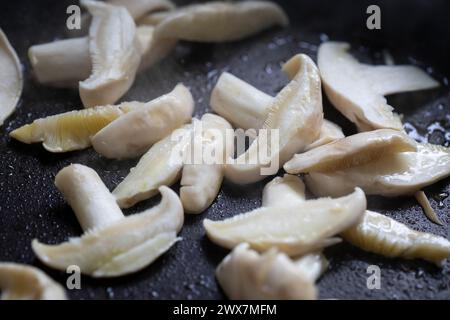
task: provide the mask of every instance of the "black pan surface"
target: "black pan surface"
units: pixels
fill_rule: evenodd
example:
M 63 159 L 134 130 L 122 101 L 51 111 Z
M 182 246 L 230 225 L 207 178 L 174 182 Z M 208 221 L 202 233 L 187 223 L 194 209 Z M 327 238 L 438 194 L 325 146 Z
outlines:
M 280 70 L 280 63 L 299 52 L 307 53 L 315 60 L 318 45 L 327 38 L 352 42 L 356 55 L 366 62 L 383 63 L 383 49 L 388 49 L 397 63 L 415 63 L 425 68 L 442 83 L 441 89 L 392 96 L 387 99 L 404 117 L 408 130 L 415 138 L 450 146 L 450 91 L 448 86 L 450 46 L 448 38 L 450 7 L 446 1 L 323 1 L 279 1 L 291 18 L 291 26 L 285 29 L 275 28 L 243 41 L 227 44 L 202 44 L 180 43 L 174 52 L 158 65 L 139 75 L 130 91 L 121 99 L 146 101 L 168 92 L 180 81 L 190 87 L 196 100 L 195 116 L 211 110 L 208 103 L 210 92 L 221 72 L 228 71 L 274 96 L 288 81 Z M 104 159 L 91 149 L 63 154 L 51 154 L 38 145 L 25 145 L 9 138 L 8 132 L 37 118 L 82 107 L 77 90 L 55 89 L 42 86 L 33 81 L 26 50 L 33 44 L 48 42 L 65 36 L 66 7 L 76 1 L 17 0 L 0 2 L 0 24 L 18 53 L 25 69 L 25 85 L 21 101 L 16 111 L 0 129 L 0 261 L 14 261 L 38 266 L 64 285 L 67 274 L 44 267 L 35 257 L 30 246 L 32 239 L 55 244 L 82 233 L 70 207 L 66 204 L 53 184 L 55 174 L 70 163 L 82 163 L 95 169 L 110 188 L 118 184 L 137 161 L 113 161 Z M 214 277 L 214 269 L 227 252 L 207 240 L 201 223 L 204 218 L 222 219 L 260 206 L 262 188 L 271 178 L 261 182 L 246 186 L 237 186 L 225 181 L 217 199 L 209 209 L 201 215 L 187 216 L 181 235 L 183 239 L 149 267 L 135 274 L 117 279 L 99 280 L 83 277 L 81 290 L 68 291 L 71 299 L 214 299 L 225 298 Z M 450 299 L 450 262 L 439 268 L 427 262 L 384 258 L 342 243 L 324 251 L 331 265 L 319 282 L 320 298 L 357 299 L 420 299 L 425 298 Z M 430 232 L 450 238 L 449 200 L 450 180 L 446 179 L 426 189 L 432 205 L 446 225 L 442 227 L 429 222 L 413 197 L 393 198 L 369 197 L 369 208 L 390 216 L 418 230 Z M 371 3 L 379 4 L 382 14 L 382 30 L 370 31 L 366 28 L 366 8 Z M 355 128 L 324 99 L 325 116 L 343 127 L 346 134 L 355 133 Z M 366 285 L 368 265 L 378 265 L 381 269 L 381 290 L 369 290 Z M 156 197 L 138 205 L 125 213 L 131 214 L 154 205 L 160 200 Z

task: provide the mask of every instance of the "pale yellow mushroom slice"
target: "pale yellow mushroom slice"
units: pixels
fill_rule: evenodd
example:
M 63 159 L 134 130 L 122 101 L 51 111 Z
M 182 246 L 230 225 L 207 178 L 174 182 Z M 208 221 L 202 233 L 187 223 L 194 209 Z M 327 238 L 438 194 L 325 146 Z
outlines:
M 141 50 L 136 31 L 136 27 L 133 19 L 125 8 L 90 0 L 82 0 L 82 4 L 87 8 L 93 17 L 89 32 L 89 48 L 92 64 L 92 72 L 89 78 L 79 83 L 79 90 L 81 99 L 85 107 L 91 107 L 99 105 L 113 104 L 126 93 L 134 81 L 141 57 Z
M 268 174 L 275 174 L 281 166 L 295 154 L 301 152 L 319 137 L 323 121 L 322 102 L 320 78 L 317 67 L 307 55 L 299 54 L 292 57 L 282 68 L 292 79 L 277 95 L 270 106 L 270 110 L 263 127 L 268 135 L 259 135 L 246 152 L 226 166 L 225 176 L 233 182 L 242 184 L 255 182 L 261 180 Z M 274 144 L 271 140 L 273 132 L 278 134 L 278 143 Z M 261 150 L 265 150 L 268 159 L 261 159 Z
M 10 132 L 10 136 L 15 139 L 28 144 L 42 142 L 43 147 L 50 152 L 65 152 L 84 149 L 91 146 L 91 137 L 107 125 L 129 111 L 142 107 L 146 103 L 136 102 L 125 102 L 118 105 L 101 106 L 80 110 L 71 111 L 38 119 L 29 124 L 20 127 Z
M 155 26 L 159 24 L 173 12 L 169 11 L 160 11 L 158 12 L 153 12 L 146 15 L 139 19 L 136 23 L 140 26 L 148 25 L 146 26 Z
M 184 219 L 183 207 L 179 198 L 171 189 L 163 186 L 159 188 L 162 198 L 161 202 L 157 206 L 134 215 L 124 217 L 115 200 L 93 170 L 81 165 L 72 165 L 65 168 L 57 175 L 56 184 L 60 190 L 68 200 L 85 232 L 81 237 L 71 239 L 59 245 L 45 245 L 35 239 L 32 243 L 33 251 L 42 262 L 50 267 L 60 270 L 64 270 L 71 265 L 77 265 L 82 273 L 95 277 L 116 277 L 138 271 L 150 264 L 171 247 L 174 243 L 178 241 L 177 234 L 182 227 Z
M 22 67 L 18 58 L 17 54 L 11 45 L 3 31 L 0 28 L 0 126 L 2 125 L 6 118 L 10 116 L 14 111 L 19 101 L 23 87 L 23 80 Z
M 391 197 L 403 195 L 412 195 L 423 188 L 449 176 L 450 174 L 450 149 L 442 146 L 417 143 L 417 152 L 403 152 L 384 156 L 384 157 L 366 164 L 332 172 L 310 172 L 305 178 L 306 186 L 317 196 L 341 196 L 350 192 L 357 186 L 361 188 L 368 194 L 373 194 Z
M 317 255 L 309 255 L 296 261 L 291 260 L 288 256 L 283 253 L 273 249 L 262 254 L 250 249 L 248 243 L 243 243 L 234 248 L 230 254 L 226 256 L 216 269 L 216 276 L 220 285 L 229 299 L 240 300 L 268 299 L 311 300 L 317 298 L 318 291 L 315 285 L 316 280 L 326 265 L 325 259 L 317 259 Z
M 205 114 L 201 120 L 202 126 L 198 143 L 202 145 L 201 153 L 202 157 L 201 161 L 184 164 L 180 184 L 180 196 L 185 212 L 190 213 L 199 213 L 204 211 L 216 198 L 223 180 L 224 170 L 224 165 L 227 158 L 233 154 L 234 140 L 226 133 L 232 130 L 231 126 L 224 118 L 211 114 Z
M 384 96 L 395 93 L 435 88 L 440 84 L 423 71 L 414 66 L 374 66 L 360 63 L 348 52 L 350 45 L 346 43 L 336 42 L 326 42 L 320 45 L 318 53 L 318 63 L 325 92 L 332 103 L 340 112 L 356 125 L 360 131 L 367 131 L 386 128 L 402 130 L 402 124 L 398 115 L 393 112 L 393 107 L 388 105 Z
M 0 284 L 1 300 L 65 300 L 67 299 L 65 291 L 61 285 L 52 279 L 42 271 L 34 267 L 16 263 L 0 262 Z
M 284 164 L 284 168 L 288 173 L 295 174 L 316 171 L 327 172 L 361 165 L 396 153 L 408 151 L 416 151 L 416 142 L 405 134 L 399 131 L 390 129 L 379 129 L 368 132 L 364 132 L 349 136 L 318 147 L 303 153 L 294 155 L 292 159 Z
M 194 101 L 188 88 L 181 84 L 179 84 L 170 92 L 145 104 L 141 107 L 133 110 L 106 125 L 93 136 L 91 140 L 93 148 L 99 153 L 108 158 L 114 158 L 119 159 L 130 158 L 139 156 L 146 152 L 153 144 L 165 137 L 175 129 L 180 127 L 191 120 L 194 107 Z
M 266 184 L 263 190 L 262 201 L 262 206 L 267 207 L 280 205 L 293 204 L 298 202 L 302 202 L 306 201 L 305 192 L 305 186 L 302 180 L 297 176 L 286 174 L 282 177 L 276 177 Z
M 442 226 L 444 223 L 442 222 L 437 214 L 432 207 L 424 191 L 418 191 L 414 193 L 414 196 L 422 208 L 426 216 L 433 222 Z
M 343 133 L 342 128 L 336 124 L 326 119 L 323 119 L 323 122 L 321 128 L 319 137 L 312 143 L 310 145 L 306 146 L 305 151 L 307 151 L 343 138 L 346 136 Z
M 357 223 L 366 209 L 366 199 L 363 191 L 358 188 L 351 194 L 337 199 L 324 198 L 268 207 L 264 207 L 220 221 L 204 220 L 204 226 L 209 239 L 220 246 L 231 249 L 242 242 L 247 242 L 254 250 L 263 251 L 273 247 L 291 256 L 295 256 L 315 251 L 332 244 L 339 242 L 334 236 Z
M 405 225 L 379 213 L 367 210 L 364 214 L 362 219 L 359 223 L 343 232 L 341 235 L 345 240 L 358 247 L 364 250 L 390 257 L 399 257 L 412 259 L 418 258 L 430 261 L 440 266 L 444 260 L 450 257 L 450 242 L 445 238 L 428 233 L 421 232 L 410 229 Z
M 235 41 L 248 37 L 261 31 L 276 25 L 285 26 L 289 23 L 288 19 L 282 8 L 273 2 L 263 1 L 247 1 L 237 3 L 213 2 L 192 5 L 177 9 L 160 22 L 156 27 L 155 36 L 159 38 L 171 38 L 190 41 L 211 42 L 216 42 Z

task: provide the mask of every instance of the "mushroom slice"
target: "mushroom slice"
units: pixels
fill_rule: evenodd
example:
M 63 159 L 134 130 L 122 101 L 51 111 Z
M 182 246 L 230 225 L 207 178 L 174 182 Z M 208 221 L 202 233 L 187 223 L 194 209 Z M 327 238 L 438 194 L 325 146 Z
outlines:
M 153 12 L 174 10 L 175 6 L 171 1 L 167 0 L 107 0 L 106 3 L 113 5 L 125 7 L 133 18 L 133 19 L 138 20 L 145 15 Z
M 22 68 L 16 52 L 1 29 L 0 30 L 0 68 L 1 72 L 0 87 L 0 127 L 4 121 L 15 109 L 19 101 L 23 87 L 23 81 Z
M 62 286 L 47 275 L 42 271 L 34 267 L 26 265 L 14 263 L 0 262 L 0 284 L 1 300 L 66 300 L 66 294 Z
M 252 128 L 257 129 L 262 128 L 270 110 L 270 107 L 273 102 L 274 98 L 257 89 L 244 81 L 225 71 L 219 78 L 211 94 L 210 105 L 214 111 L 229 121 L 237 128 L 241 128 L 245 130 Z M 342 130 L 340 127 L 324 118 L 319 138 L 304 149 L 308 150 L 316 147 L 344 137 Z
M 153 12 L 139 19 L 136 23 L 140 26 L 148 25 L 146 26 L 155 26 L 159 24 L 171 14 L 173 12 L 167 11 L 160 11 L 158 12 Z
M 305 194 L 305 186 L 301 179 L 297 176 L 286 174 L 282 177 L 276 177 L 267 184 L 266 185 L 263 190 L 262 203 L 262 207 L 267 207 L 280 205 L 297 203 L 306 201 Z
M 402 124 L 397 114 L 393 113 L 393 107 L 389 106 L 384 96 L 394 93 L 426 89 L 438 87 L 439 83 L 417 67 L 411 66 L 374 66 L 360 63 L 348 52 L 349 44 L 337 42 L 326 42 L 320 45 L 318 53 L 318 65 L 320 70 L 325 92 L 332 103 L 343 115 L 356 124 L 360 131 L 367 131 L 384 128 L 402 130 Z
M 420 190 L 424 187 L 432 184 L 450 175 L 450 149 L 440 146 L 429 144 L 423 144 L 417 143 L 417 152 L 405 152 L 388 155 L 376 160 L 363 165 L 349 168 L 332 172 L 311 172 L 305 177 L 305 181 L 309 189 L 317 196 L 332 196 L 337 197 L 347 193 L 357 186 L 361 187 L 367 194 L 373 194 L 385 196 L 390 196 L 411 195 Z
M 298 255 L 314 251 L 337 242 L 336 238 L 331 238 L 358 222 L 366 208 L 366 199 L 363 191 L 358 188 L 351 194 L 337 199 L 326 198 L 260 208 L 222 221 L 212 221 L 205 218 L 204 225 L 208 238 L 219 245 L 230 249 L 242 242 L 248 242 L 252 248 L 261 251 L 274 247 L 292 256 Z
M 239 40 L 257 33 L 272 26 L 277 25 L 286 26 L 288 23 L 288 18 L 282 9 L 275 3 L 263 1 L 247 1 L 238 3 L 212 2 L 204 4 L 197 4 L 184 7 L 176 10 L 157 25 L 156 36 L 160 38 L 172 38 L 191 41 L 214 42 L 222 42 Z
M 317 289 L 315 285 L 316 275 L 321 273 L 324 263 L 312 256 L 307 256 L 297 261 L 292 261 L 288 256 L 273 249 L 268 251 L 261 255 L 257 252 L 250 249 L 248 243 L 242 243 L 235 248 L 229 255 L 225 257 L 216 270 L 216 276 L 220 285 L 230 299 L 244 300 L 265 299 L 278 299 L 309 300 L 317 298 Z
M 181 84 L 179 84 L 169 93 L 147 103 L 140 108 L 137 108 L 106 125 L 92 137 L 91 141 L 94 148 L 97 152 L 108 158 L 131 158 L 141 155 L 145 152 L 156 142 L 160 140 L 177 128 L 191 120 L 194 104 L 192 96 L 188 88 Z
M 141 51 L 136 33 L 136 27 L 132 18 L 125 8 L 90 0 L 82 0 L 82 4 L 87 8 L 93 17 L 89 32 L 89 49 L 92 61 L 92 73 L 89 78 L 79 83 L 80 97 L 85 107 L 92 107 L 98 105 L 102 105 L 115 103 L 122 95 L 126 93 L 133 83 L 140 61 Z
M 344 231 L 341 235 L 348 242 L 367 251 L 380 254 L 389 257 L 420 258 L 441 265 L 443 261 L 450 256 L 450 242 L 445 238 L 428 233 L 421 232 L 410 229 L 405 225 L 379 213 L 367 210 L 364 214 L 362 220 L 356 225 Z
M 374 160 L 380 159 L 391 154 L 407 151 L 416 151 L 416 142 L 403 133 L 392 129 L 381 129 L 372 131 L 360 133 L 337 140 L 328 144 L 323 145 L 301 154 L 297 154 L 283 166 L 288 173 L 295 174 L 316 171 L 330 171 L 348 168 L 367 163 Z
M 232 153 L 234 140 L 228 138 L 226 130 L 232 130 L 231 125 L 224 119 L 216 115 L 210 114 L 205 114 L 201 119 L 202 127 L 197 140 L 193 144 L 199 143 L 202 148 L 202 159 L 201 163 L 195 163 L 185 164 L 183 168 L 181 181 L 180 196 L 184 209 L 188 213 L 199 213 L 204 211 L 215 199 L 219 191 L 223 179 L 224 171 L 224 164 L 226 160 Z
M 108 124 L 129 111 L 142 107 L 145 103 L 135 102 L 125 102 L 118 105 L 111 105 L 67 112 L 35 120 L 33 123 L 25 125 L 10 132 L 11 137 L 27 144 L 42 142 L 45 149 L 51 152 L 66 152 L 76 150 L 80 150 L 91 146 L 90 138 Z
M 292 57 L 282 68 L 292 79 L 288 85 L 283 88 L 273 101 L 263 128 L 270 135 L 276 132 L 279 138 L 278 146 L 274 146 L 268 140 L 266 135 L 259 135 L 246 152 L 241 155 L 232 163 L 226 166 L 225 176 L 235 183 L 252 183 L 263 179 L 265 173 L 275 174 L 278 169 L 296 153 L 303 151 L 306 147 L 318 138 L 323 120 L 321 88 L 319 73 L 313 61 L 307 55 L 299 54 Z M 262 152 L 268 155 L 268 162 L 265 163 L 266 159 L 259 159 Z M 264 168 L 267 164 L 274 168 Z

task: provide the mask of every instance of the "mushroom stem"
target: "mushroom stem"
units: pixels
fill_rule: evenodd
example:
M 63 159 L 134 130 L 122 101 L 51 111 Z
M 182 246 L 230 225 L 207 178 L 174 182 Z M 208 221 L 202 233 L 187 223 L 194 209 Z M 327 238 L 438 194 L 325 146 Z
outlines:
M 74 211 L 80 224 L 84 231 L 91 230 L 109 225 L 124 218 L 124 216 L 115 199 L 96 172 L 91 168 L 78 164 L 73 164 L 62 169 L 55 177 L 55 184 Z

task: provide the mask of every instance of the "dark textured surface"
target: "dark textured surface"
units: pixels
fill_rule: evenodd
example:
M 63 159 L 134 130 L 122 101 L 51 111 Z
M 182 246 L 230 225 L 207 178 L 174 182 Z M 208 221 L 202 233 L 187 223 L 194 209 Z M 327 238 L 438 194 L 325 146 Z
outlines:
M 279 65 L 295 53 L 304 52 L 315 58 L 317 46 L 325 38 L 345 40 L 353 43 L 357 54 L 364 60 L 379 63 L 381 48 L 389 49 L 398 63 L 412 61 L 426 67 L 444 84 L 450 75 L 449 60 L 450 52 L 447 37 L 450 27 L 448 22 L 449 10 L 444 1 L 379 1 L 382 9 L 382 31 L 368 31 L 365 27 L 367 1 L 341 1 L 285 1 L 281 4 L 288 10 L 293 25 L 285 30 L 273 29 L 241 42 L 215 45 L 181 43 L 171 55 L 161 63 L 137 77 L 133 87 L 122 100 L 149 100 L 171 90 L 176 83 L 182 82 L 190 87 L 196 100 L 195 116 L 211 110 L 208 104 L 210 92 L 221 72 L 228 71 L 270 94 L 275 94 L 287 81 L 280 71 Z M 70 208 L 63 200 L 53 183 L 54 176 L 61 168 L 71 163 L 82 163 L 95 169 L 110 188 L 114 187 L 137 161 L 112 161 L 104 159 L 91 149 L 59 155 L 46 152 L 40 145 L 25 145 L 10 139 L 7 132 L 37 118 L 82 107 L 77 91 L 47 88 L 33 81 L 26 53 L 30 45 L 64 37 L 65 8 L 74 1 L 27 1 L 17 0 L 0 3 L 0 25 L 16 49 L 25 68 L 25 89 L 17 110 L 0 129 L 0 261 L 13 261 L 31 264 L 42 268 L 61 283 L 65 282 L 65 274 L 45 267 L 37 261 L 30 248 L 31 239 L 37 238 L 46 243 L 58 243 L 80 234 L 81 230 Z M 207 211 L 197 216 L 188 216 L 180 236 L 184 238 L 153 264 L 136 274 L 113 280 L 98 280 L 82 277 L 82 290 L 69 291 L 69 296 L 74 299 L 99 298 L 137 299 L 170 298 L 207 299 L 224 298 L 214 278 L 214 268 L 228 252 L 208 242 L 200 222 L 206 217 L 216 220 L 244 212 L 260 206 L 262 187 L 270 179 L 248 186 L 238 186 L 225 182 L 217 199 Z M 427 262 L 385 258 L 364 252 L 347 244 L 341 244 L 325 250 L 331 266 L 319 282 L 321 298 L 388 299 L 429 298 L 450 299 L 450 262 L 440 269 Z M 425 92 L 397 95 L 389 98 L 389 102 L 405 115 L 409 130 L 417 137 L 441 144 L 450 144 L 450 90 L 445 84 L 441 89 Z M 445 226 L 441 227 L 428 221 L 412 197 L 390 199 L 369 196 L 369 208 L 383 213 L 419 230 L 431 232 L 450 238 L 449 200 L 450 186 L 448 178 L 425 190 Z M 381 267 L 382 285 L 380 290 L 366 289 L 367 265 L 375 264 Z M 355 129 L 325 101 L 325 116 L 343 126 L 347 135 Z M 158 197 L 140 204 L 126 213 L 134 213 L 157 203 Z

